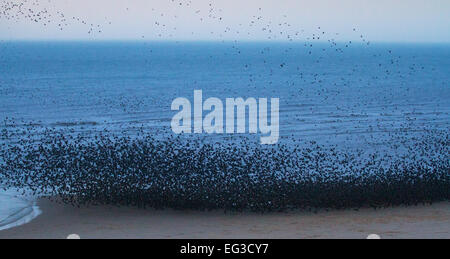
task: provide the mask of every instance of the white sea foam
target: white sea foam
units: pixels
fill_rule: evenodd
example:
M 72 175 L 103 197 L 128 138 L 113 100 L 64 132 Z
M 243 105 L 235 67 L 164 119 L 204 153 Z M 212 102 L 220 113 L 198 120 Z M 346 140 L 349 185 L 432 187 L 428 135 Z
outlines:
M 20 195 L 17 191 L 11 190 L 3 191 L 3 189 L 0 193 L 0 231 L 18 226 L 25 224 L 29 222 L 41 214 L 41 210 L 39 208 L 36 204 L 36 198 L 26 195 Z

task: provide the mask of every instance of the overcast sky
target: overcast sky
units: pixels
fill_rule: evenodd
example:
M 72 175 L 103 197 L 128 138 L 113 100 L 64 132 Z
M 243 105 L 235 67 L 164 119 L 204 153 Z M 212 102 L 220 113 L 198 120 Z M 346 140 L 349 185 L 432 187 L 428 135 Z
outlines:
M 81 39 L 109 40 L 113 39 L 128 40 L 287 40 L 305 40 L 320 37 L 320 40 L 354 40 L 363 38 L 369 41 L 446 42 L 450 42 L 450 0 L 316 0 L 312 1 L 296 0 L 199 0 L 186 1 L 182 0 L 16 0 L 0 0 L 2 7 L 0 14 L 0 39 L 6 40 L 23 39 L 57 39 L 62 40 Z M 11 5 L 10 2 L 25 2 L 21 7 Z M 38 17 L 31 17 L 42 11 Z

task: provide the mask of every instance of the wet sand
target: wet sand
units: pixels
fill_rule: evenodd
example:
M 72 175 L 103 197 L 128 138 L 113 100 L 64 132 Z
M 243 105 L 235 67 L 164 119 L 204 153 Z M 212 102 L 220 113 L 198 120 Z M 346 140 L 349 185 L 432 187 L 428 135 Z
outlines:
M 375 210 L 370 209 L 321 212 L 317 214 L 306 212 L 273 213 L 264 215 L 253 213 L 235 213 L 184 211 L 142 209 L 132 208 L 120 208 L 103 206 L 86 208 L 76 208 L 66 205 L 52 203 L 46 200 L 40 200 L 38 204 L 43 212 L 40 216 L 27 224 L 0 232 L 0 239 L 9 238 L 19 238 L 44 239 L 49 238 L 64 239 L 71 234 L 77 234 L 83 238 L 186 238 L 190 239 L 231 238 L 286 238 L 290 239 L 305 238 L 349 238 L 364 239 L 370 234 L 377 234 L 384 238 L 450 238 L 450 202 L 439 203 L 429 206 L 401 207 Z

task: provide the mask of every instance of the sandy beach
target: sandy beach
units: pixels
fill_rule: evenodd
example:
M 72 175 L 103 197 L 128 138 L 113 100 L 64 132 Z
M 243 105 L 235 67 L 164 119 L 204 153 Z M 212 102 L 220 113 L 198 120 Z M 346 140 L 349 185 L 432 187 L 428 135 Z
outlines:
M 370 209 L 323 212 L 317 214 L 304 212 L 274 213 L 270 214 L 238 213 L 208 212 L 159 210 L 128 208 L 119 208 L 102 206 L 86 208 L 75 208 L 70 206 L 53 203 L 46 200 L 40 200 L 38 204 L 43 212 L 38 218 L 27 224 L 0 232 L 0 239 L 10 238 L 14 239 L 18 238 L 45 239 L 49 238 L 64 239 L 69 235 L 74 233 L 86 239 L 95 238 L 161 238 L 165 239 L 178 238 L 196 239 L 225 238 L 286 238 L 290 239 L 305 238 L 319 239 L 324 238 L 349 238 L 364 239 L 370 234 L 377 234 L 384 238 L 450 238 L 450 202 L 439 203 L 430 206 L 400 207 L 376 210 Z

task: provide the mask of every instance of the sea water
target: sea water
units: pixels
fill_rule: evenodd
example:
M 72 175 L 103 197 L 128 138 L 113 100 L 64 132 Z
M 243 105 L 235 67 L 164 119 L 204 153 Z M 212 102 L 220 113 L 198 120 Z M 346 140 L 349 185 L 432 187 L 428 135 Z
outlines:
M 75 133 L 109 131 L 119 135 L 139 127 L 158 135 L 170 131 L 170 122 L 174 113 L 171 109 L 171 102 L 178 97 L 192 98 L 194 90 L 202 90 L 204 97 L 233 98 L 280 98 L 280 143 L 288 143 L 294 139 L 302 141 L 314 141 L 324 145 L 348 146 L 354 148 L 380 148 L 392 142 L 393 137 L 400 135 L 412 138 L 428 130 L 448 131 L 450 124 L 450 44 L 351 44 L 305 43 L 167 42 L 1 42 L 0 47 L 0 117 L 1 143 L 12 143 L 23 134 L 37 134 L 47 128 L 60 129 Z M 39 214 L 34 200 L 12 191 L 0 191 L 0 230 L 26 222 Z M 225 138 L 227 135 L 214 135 L 213 138 Z
M 34 197 L 27 196 L 20 194 L 16 191 L 10 190 L 6 190 L 0 191 L 0 231 L 27 223 L 33 219 L 41 214 L 40 208 L 36 205 L 36 201 Z

